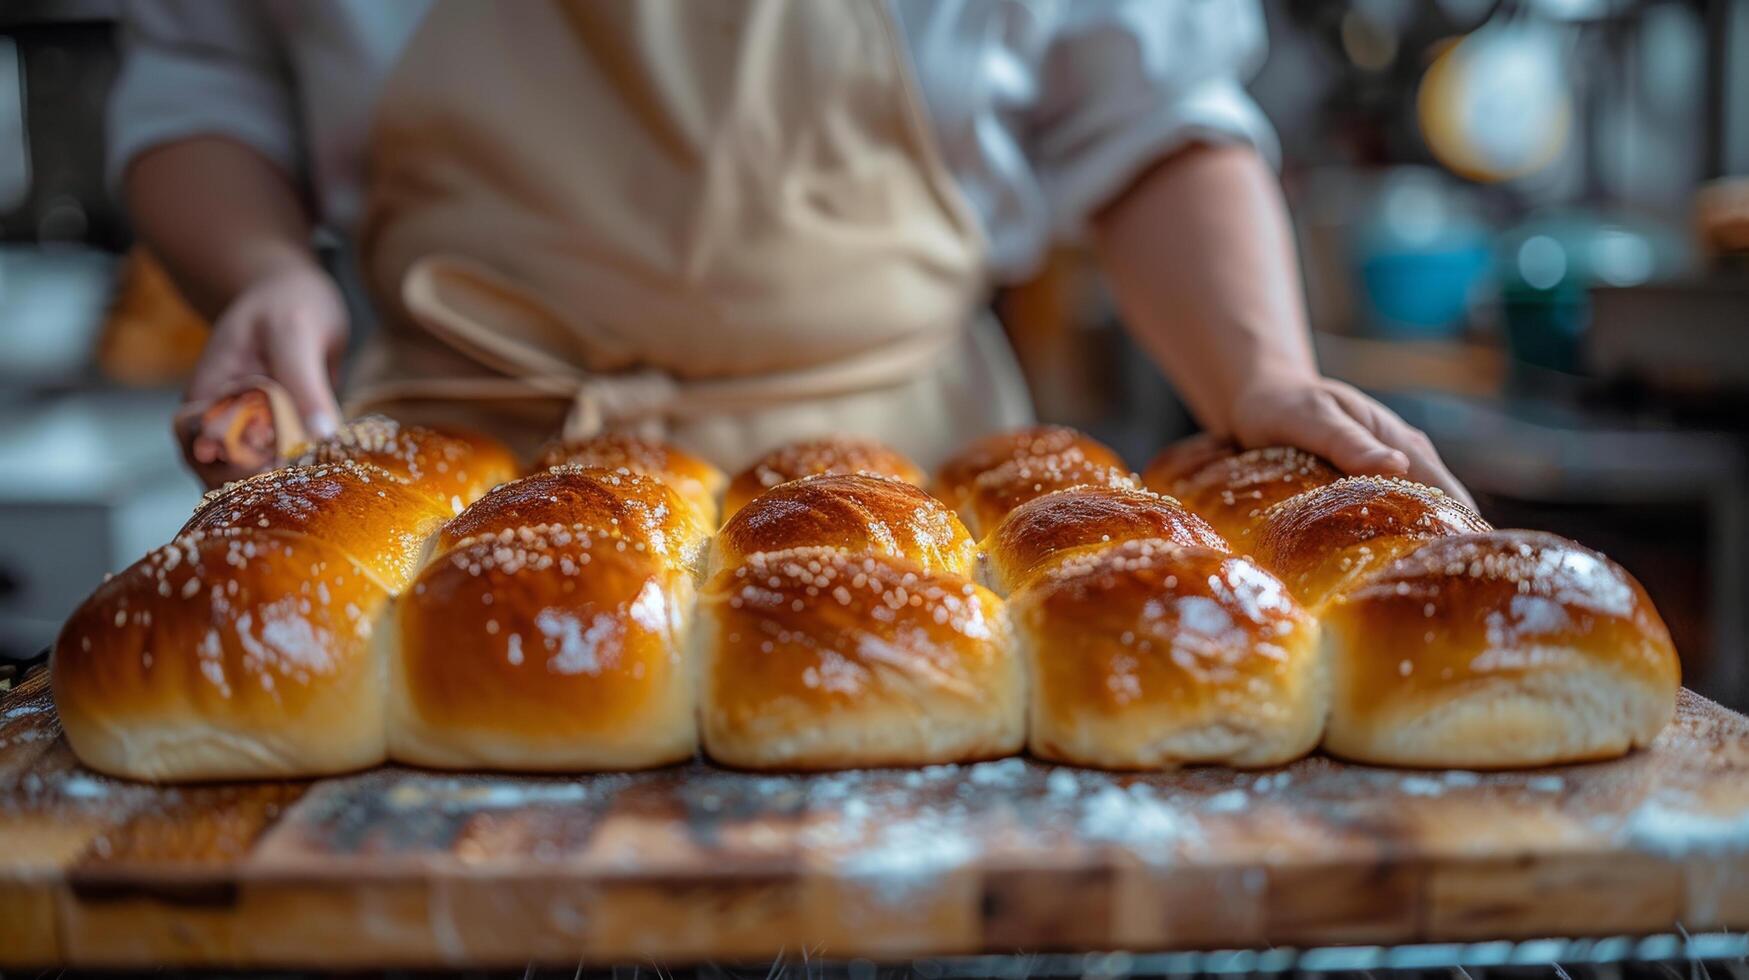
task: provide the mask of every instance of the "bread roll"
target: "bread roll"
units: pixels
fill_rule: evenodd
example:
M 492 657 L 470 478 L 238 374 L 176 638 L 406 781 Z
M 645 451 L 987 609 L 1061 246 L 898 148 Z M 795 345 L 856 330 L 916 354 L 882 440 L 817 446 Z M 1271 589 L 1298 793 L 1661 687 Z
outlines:
M 1328 751 L 1352 760 L 1393 765 L 1480 768 L 1536 766 L 1612 757 L 1649 743 L 1672 717 L 1680 679 L 1678 660 L 1666 628 L 1640 585 L 1627 572 L 1597 553 L 1549 533 L 1509 530 L 1444 538 L 1421 545 L 1329 604 L 1323 616 L 1333 680 L 1332 713 L 1324 742 Z
M 651 555 L 621 548 L 619 537 L 585 528 L 538 527 L 510 530 L 465 541 L 427 567 L 378 628 L 379 652 L 389 665 L 388 740 L 391 759 L 440 768 L 526 770 L 621 770 L 662 765 L 691 757 L 696 741 L 692 675 L 683 644 L 693 597 L 692 577 Z
M 1348 477 L 1280 502 L 1266 511 L 1253 535 L 1252 556 L 1286 582 L 1302 605 L 1315 609 L 1338 592 L 1400 555 L 1432 538 L 1489 530 L 1491 526 L 1465 504 L 1432 487 L 1396 478 Z
M 713 576 L 701 594 L 698 636 L 705 681 L 701 703 L 705 751 L 719 762 L 746 768 L 813 770 L 968 761 L 1010 755 L 1024 743 L 1024 672 L 1010 649 L 999 600 L 988 591 L 960 578 L 926 574 L 904 560 L 882 555 L 855 555 L 827 547 L 751 555 L 745 563 Z
M 305 466 L 351 460 L 374 465 L 445 504 L 456 514 L 491 488 L 518 475 L 516 459 L 505 446 L 481 434 L 454 430 L 440 430 L 403 424 L 383 416 L 365 416 L 342 425 L 336 435 L 304 448 L 290 465 Z
M 1298 494 L 1338 480 L 1342 474 L 1316 456 L 1288 447 L 1269 447 L 1217 458 L 1173 480 L 1165 477 L 1173 468 L 1164 465 L 1155 470 L 1155 481 L 1148 484 L 1151 489 L 1174 496 L 1187 507 L 1204 518 L 1240 553 L 1251 553 L 1251 534 L 1262 514 L 1273 505 Z
M 1041 425 L 996 433 L 974 441 L 952 456 L 939 467 L 931 486 L 932 492 L 960 514 L 963 521 L 978 534 L 987 534 L 991 528 L 977 529 L 971 500 L 976 482 L 980 476 L 1016 459 L 1041 456 L 1086 458 L 1089 462 L 1122 471 L 1125 465 L 1116 452 L 1097 440 L 1072 428 L 1050 425 Z
M 711 563 L 712 572 L 744 562 L 751 554 L 811 546 L 832 547 L 851 552 L 887 555 L 910 560 L 925 571 L 970 577 L 976 569 L 978 549 L 959 519 L 938 500 L 911 484 L 875 475 L 820 475 L 787 482 L 760 495 L 733 515 L 716 537 Z
M 1158 493 L 1172 495 L 1180 480 L 1188 477 L 1212 463 L 1238 455 L 1242 450 L 1229 439 L 1205 433 L 1200 433 L 1179 440 L 1160 451 L 1142 471 L 1141 478 L 1146 487 Z
M 589 469 L 576 464 L 562 464 L 498 486 L 447 523 L 435 539 L 430 553 L 441 556 L 465 539 L 534 525 L 591 526 L 635 551 L 645 551 L 679 567 L 697 572 L 701 567 L 711 534 L 694 510 L 664 483 L 648 475 L 621 470 Z
M 193 532 L 150 554 L 101 586 L 71 615 L 57 641 L 50 666 L 55 702 L 70 745 L 83 764 L 114 776 L 153 781 L 305 777 L 378 765 L 384 758 L 383 684 L 370 648 L 371 630 L 388 594 L 334 546 L 305 536 L 273 535 L 242 529 L 212 534 Z
M 838 436 L 795 442 L 768 453 L 736 476 L 729 486 L 724 499 L 724 519 L 731 517 L 756 496 L 783 483 L 813 475 L 874 474 L 921 486 L 926 482 L 925 474 L 910 460 L 896 450 L 872 439 Z
M 1134 475 L 1121 466 L 1114 467 L 1093 460 L 1076 448 L 1061 453 L 1012 459 L 980 474 L 962 496 L 961 515 L 975 535 L 986 536 L 1017 506 L 1052 492 L 1080 487 L 1098 487 L 1139 490 L 1141 486 Z
M 1038 576 L 1009 600 L 1016 639 L 1033 672 L 1030 750 L 1044 759 L 1111 769 L 1158 769 L 1190 763 L 1220 763 L 1242 767 L 1274 766 L 1304 755 L 1317 744 L 1327 705 L 1327 685 L 1317 646 L 1317 625 L 1276 579 L 1252 561 L 1206 547 L 1134 539 L 1112 547 L 1076 555 Z
M 225 486 L 206 495 L 181 533 L 222 531 L 237 528 L 281 534 L 302 534 L 336 546 L 390 593 L 398 593 L 409 584 L 419 564 L 427 541 L 449 515 L 448 508 L 376 467 L 351 461 L 302 467 L 288 467 L 263 473 Z
M 704 526 L 714 529 L 719 525 L 718 501 L 727 482 L 727 476 L 714 465 L 669 443 L 624 434 L 606 433 L 583 440 L 558 443 L 547 448 L 538 459 L 537 470 L 569 463 L 588 468 L 623 469 L 653 477 L 665 483 L 695 510 Z
M 1175 499 L 1148 491 L 1095 486 L 1053 492 L 1024 503 L 1008 514 L 982 543 L 984 578 L 997 593 L 1007 595 L 1043 569 L 1076 552 L 1135 539 L 1162 539 L 1173 543 L 1199 545 L 1224 552 L 1229 550 L 1226 542 L 1202 519 L 1185 509 Z

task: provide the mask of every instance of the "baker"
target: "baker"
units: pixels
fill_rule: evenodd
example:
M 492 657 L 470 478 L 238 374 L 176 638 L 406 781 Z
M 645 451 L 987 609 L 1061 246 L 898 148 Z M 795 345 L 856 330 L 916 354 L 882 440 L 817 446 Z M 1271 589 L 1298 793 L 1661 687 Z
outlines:
M 1132 333 L 1169 376 L 1205 428 L 1248 445 L 1296 444 L 1351 472 L 1400 473 L 1462 493 L 1425 437 L 1372 399 L 1318 372 L 1309 342 L 1289 224 L 1269 162 L 1272 132 L 1239 83 L 1263 54 L 1262 18 L 1252 5 L 1137 0 L 1023 1 L 576 0 L 517 4 L 143 0 L 128 7 L 127 55 L 112 108 L 112 160 L 140 233 L 217 327 L 187 394 L 202 401 L 255 373 L 280 381 L 313 434 L 331 432 L 342 412 L 334 387 L 349 327 L 342 297 L 309 248 L 315 223 L 356 238 L 361 269 L 383 323 L 351 373 L 346 409 L 487 428 L 524 450 L 557 433 L 579 438 L 607 428 L 662 435 L 733 468 L 777 442 L 830 431 L 875 435 L 930 466 L 972 435 L 1026 421 L 1029 402 L 1010 354 L 983 308 L 991 284 L 1024 279 L 1055 237 L 1089 236 Z

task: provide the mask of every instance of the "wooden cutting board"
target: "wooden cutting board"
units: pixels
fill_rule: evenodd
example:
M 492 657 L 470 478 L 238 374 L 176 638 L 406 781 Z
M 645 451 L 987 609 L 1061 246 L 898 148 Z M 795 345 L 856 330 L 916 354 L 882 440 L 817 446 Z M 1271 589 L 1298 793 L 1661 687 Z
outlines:
M 339 967 L 767 959 L 779 955 L 895 957 L 980 951 L 1380 943 L 1749 928 L 1749 720 L 1685 691 L 1674 723 L 1650 750 L 1615 762 L 1527 773 L 1403 772 L 1311 759 L 1265 774 L 1214 769 L 1125 777 L 1021 761 L 807 776 L 734 774 L 701 764 L 643 774 L 558 779 L 454 775 L 388 768 L 323 781 L 154 788 L 97 777 L 72 760 L 40 675 L 0 701 L 0 965 L 142 966 L 163 964 Z

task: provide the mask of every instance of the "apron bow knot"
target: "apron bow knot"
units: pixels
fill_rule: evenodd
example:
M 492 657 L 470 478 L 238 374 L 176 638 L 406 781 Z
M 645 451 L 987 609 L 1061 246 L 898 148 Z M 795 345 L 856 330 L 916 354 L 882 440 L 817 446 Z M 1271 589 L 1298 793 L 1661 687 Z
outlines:
M 593 375 L 578 380 L 563 427 L 563 437 L 567 440 L 582 440 L 598 434 L 609 428 L 630 428 L 639 434 L 654 438 L 660 437 L 664 417 L 677 398 L 680 386 L 671 376 L 659 370 L 648 369 L 611 375 Z

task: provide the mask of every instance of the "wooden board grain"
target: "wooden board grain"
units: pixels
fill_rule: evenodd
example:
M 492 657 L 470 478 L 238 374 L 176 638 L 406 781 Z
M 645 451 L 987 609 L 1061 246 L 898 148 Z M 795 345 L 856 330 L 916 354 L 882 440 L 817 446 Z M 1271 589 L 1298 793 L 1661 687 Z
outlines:
M 1749 720 L 1685 691 L 1676 721 L 1652 749 L 1615 762 L 1525 773 L 1407 772 L 1352 766 L 1317 757 L 1265 774 L 1207 769 L 1129 777 L 1013 760 L 961 767 L 769 776 L 727 772 L 701 764 L 642 774 L 563 778 L 451 775 L 392 767 L 315 782 L 152 788 L 82 771 L 65 747 L 40 677 L 0 701 L 0 965 L 140 966 L 150 964 L 344 967 L 756 959 L 787 955 L 895 957 L 986 951 L 1425 941 L 1749 928 Z

